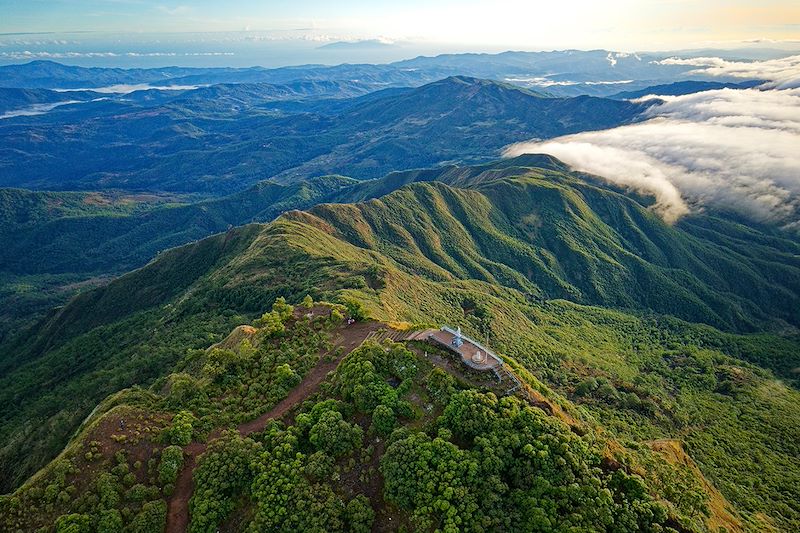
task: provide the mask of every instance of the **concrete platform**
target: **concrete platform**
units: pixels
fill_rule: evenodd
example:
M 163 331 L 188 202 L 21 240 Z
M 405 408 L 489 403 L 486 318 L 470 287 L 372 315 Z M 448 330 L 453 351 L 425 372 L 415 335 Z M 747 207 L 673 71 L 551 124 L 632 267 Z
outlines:
M 479 343 L 463 335 L 460 336 L 461 342 L 460 346 L 456 345 L 455 341 L 459 334 L 447 328 L 443 328 L 439 330 L 429 330 L 428 339 L 458 354 L 466 365 L 476 370 L 483 371 L 489 371 L 496 370 L 503 366 L 502 360 L 497 356 Z

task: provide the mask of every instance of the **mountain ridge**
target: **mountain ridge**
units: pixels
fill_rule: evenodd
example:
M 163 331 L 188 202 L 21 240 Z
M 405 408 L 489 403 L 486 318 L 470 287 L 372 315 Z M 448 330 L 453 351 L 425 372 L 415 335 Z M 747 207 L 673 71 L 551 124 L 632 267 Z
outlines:
M 240 191 L 268 177 L 286 183 L 322 175 L 339 174 L 361 179 L 379 177 L 393 170 L 459 162 L 483 162 L 496 158 L 503 147 L 509 143 L 619 125 L 638 120 L 650 104 L 585 97 L 554 99 L 506 84 L 459 77 L 408 90 L 362 96 L 351 100 L 354 106 L 343 105 L 344 100 L 315 101 L 312 109 L 331 104 L 336 112 L 305 112 L 302 105 L 291 111 L 283 102 L 274 107 L 258 98 L 248 106 L 212 99 L 180 103 L 181 95 L 166 101 L 108 101 L 89 103 L 53 114 L 0 121 L 0 132 L 8 140 L 0 150 L 0 185 L 40 189 L 77 190 L 114 189 L 204 194 L 214 196 Z

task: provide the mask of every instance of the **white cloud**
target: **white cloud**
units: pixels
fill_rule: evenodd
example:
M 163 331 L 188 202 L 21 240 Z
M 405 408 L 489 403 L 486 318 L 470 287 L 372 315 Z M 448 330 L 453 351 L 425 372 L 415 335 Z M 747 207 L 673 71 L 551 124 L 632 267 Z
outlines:
M 128 94 L 133 92 L 153 89 L 165 91 L 183 91 L 196 89 L 200 87 L 205 87 L 205 85 L 158 85 L 158 86 L 147 84 L 118 84 L 109 86 L 99 87 L 71 88 L 64 89 L 58 88 L 52 90 L 63 93 L 89 91 L 104 94 Z
M 189 14 L 191 12 L 191 8 L 186 5 L 181 5 L 173 7 L 163 6 L 158 6 L 157 9 L 163 13 L 167 14 L 171 16 L 177 16 Z
M 770 80 L 769 88 L 791 88 L 800 86 L 800 54 L 783 58 L 760 61 L 731 61 L 716 57 L 683 58 L 671 57 L 654 63 L 664 65 L 678 65 L 700 67 L 689 74 L 701 74 L 713 76 L 722 76 L 740 78 Z
M 755 220 L 800 227 L 800 89 L 772 90 L 735 90 L 726 89 L 673 97 L 662 97 L 665 103 L 651 107 L 649 119 L 641 123 L 595 132 L 587 132 L 541 142 L 520 143 L 509 147 L 504 155 L 512 156 L 528 153 L 547 153 L 559 158 L 577 170 L 597 175 L 611 182 L 637 191 L 654 195 L 657 203 L 654 207 L 667 221 L 673 222 L 693 209 L 701 209 L 705 206 L 732 210 Z

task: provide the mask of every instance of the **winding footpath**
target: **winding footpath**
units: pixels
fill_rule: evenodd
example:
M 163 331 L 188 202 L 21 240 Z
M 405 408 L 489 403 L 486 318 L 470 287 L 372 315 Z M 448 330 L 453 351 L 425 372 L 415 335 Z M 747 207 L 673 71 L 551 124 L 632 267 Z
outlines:
M 331 371 L 335 370 L 343 358 L 362 343 L 369 336 L 384 326 L 376 322 L 360 322 L 347 326 L 342 326 L 337 332 L 337 336 L 334 340 L 334 350 L 340 346 L 344 348 L 343 353 L 332 361 L 325 362 L 323 356 L 318 363 L 287 396 L 270 410 L 254 420 L 241 424 L 236 428 L 243 437 L 262 430 L 270 420 L 281 418 L 295 406 L 301 403 L 313 395 Z M 182 533 L 187 531 L 189 523 L 189 510 L 188 506 L 193 490 L 193 473 L 198 457 L 206 451 L 209 442 L 219 437 L 221 430 L 214 430 L 206 443 L 192 442 L 184 448 L 184 465 L 177 479 L 168 505 L 167 522 L 165 532 L 170 533 Z

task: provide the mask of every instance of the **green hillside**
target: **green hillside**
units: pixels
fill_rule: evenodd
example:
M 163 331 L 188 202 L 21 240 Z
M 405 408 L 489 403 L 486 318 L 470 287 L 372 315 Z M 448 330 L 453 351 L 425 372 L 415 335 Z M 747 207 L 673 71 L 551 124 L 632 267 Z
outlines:
M 0 190 L 4 221 L 0 235 L 0 302 L 5 304 L 8 332 L 77 292 L 144 264 L 162 251 L 249 222 L 268 222 L 286 210 L 306 209 L 323 202 L 351 203 L 382 197 L 408 184 L 434 181 L 479 192 L 488 207 L 455 205 L 473 198 L 449 194 L 441 197 L 456 219 L 466 218 L 454 235 L 434 236 L 464 247 L 463 253 L 501 263 L 506 273 L 496 273 L 490 264 L 485 276 L 543 298 L 557 298 L 616 307 L 649 309 L 728 329 L 751 331 L 765 326 L 778 330 L 798 322 L 797 240 L 767 227 L 754 228 L 718 213 L 681 220 L 675 232 L 646 210 L 649 199 L 627 199 L 589 177 L 574 174 L 554 158 L 533 155 L 476 166 L 449 166 L 391 173 L 381 179 L 359 182 L 331 175 L 288 186 L 265 181 L 241 193 L 203 202 L 162 206 L 128 200 L 148 196 L 120 196 L 118 200 L 99 202 L 105 196 L 92 193 L 53 193 Z M 382 221 L 380 231 L 405 222 L 397 214 L 430 224 L 441 222 L 425 211 L 426 202 L 407 194 L 378 209 L 367 207 L 365 217 Z M 477 271 L 450 269 L 436 258 L 427 257 L 456 277 L 477 276 Z M 494 228 L 482 228 L 483 209 L 490 211 Z M 412 239 L 427 239 L 425 228 L 417 227 Z M 345 215 L 339 225 L 346 228 L 351 223 Z M 435 226 L 447 233 L 453 225 Z M 460 264 L 458 257 L 449 259 L 450 264 Z M 554 221 L 540 230 L 544 220 Z M 570 218 L 555 224 L 566 213 Z
M 800 526 L 798 450 L 800 419 L 796 370 L 800 365 L 798 333 L 798 241 L 791 235 L 745 225 L 719 214 L 696 215 L 670 228 L 640 201 L 560 169 L 556 161 L 531 158 L 492 166 L 390 175 L 399 190 L 365 203 L 320 205 L 306 212 L 293 211 L 266 225 L 248 225 L 163 254 L 145 267 L 80 296 L 0 351 L 0 403 L 8 406 L 0 423 L 0 466 L 5 490 L 11 490 L 58 453 L 94 407 L 110 394 L 133 385 L 152 387 L 108 402 L 144 409 L 150 427 L 165 427 L 177 411 L 188 410 L 198 421 L 194 438 L 202 442 L 212 429 L 244 423 L 277 402 L 260 373 L 276 365 L 203 351 L 239 325 L 253 323 L 281 296 L 296 304 L 306 295 L 363 309 L 371 318 L 389 324 L 452 324 L 490 343 L 519 375 L 558 412 L 581 426 L 581 445 L 557 422 L 531 407 L 503 422 L 488 413 L 485 425 L 469 431 L 448 402 L 424 415 L 433 378 L 390 373 L 383 377 L 412 381 L 397 394 L 414 404 L 413 414 L 390 405 L 404 428 L 376 458 L 313 439 L 311 430 L 328 407 L 304 406 L 312 421 L 296 416 L 290 429 L 277 426 L 252 441 L 219 444 L 218 454 L 241 453 L 245 486 L 225 489 L 213 486 L 215 465 L 196 471 L 195 483 L 212 483 L 205 494 L 219 503 L 195 502 L 192 517 L 213 528 L 233 514 L 253 528 L 304 527 L 321 522 L 282 522 L 268 487 L 279 478 L 280 453 L 302 453 L 297 466 L 309 474 L 286 481 L 293 495 L 288 509 L 305 509 L 332 530 L 354 518 L 331 511 L 355 498 L 353 470 L 364 474 L 363 485 L 379 472 L 382 488 L 367 496 L 378 515 L 418 527 L 446 526 L 454 513 L 486 516 L 486 528 L 502 528 L 504 517 L 520 524 L 550 524 L 568 508 L 581 509 L 566 523 L 587 529 L 609 527 L 608 515 L 627 521 L 621 528 L 711 530 L 725 522 L 729 528 L 793 530 Z M 518 451 L 496 461 L 494 474 L 447 473 L 459 482 L 444 496 L 409 483 L 406 454 L 446 453 L 450 462 L 469 464 L 491 442 L 508 440 L 508 424 L 522 424 L 526 436 L 570 452 L 571 474 L 546 474 L 537 494 L 522 473 Z M 347 434 L 371 431 L 377 404 L 359 404 L 341 376 L 315 402 L 330 397 L 346 403 L 324 418 Z M 91 515 L 96 506 L 72 473 L 58 474 L 57 464 L 43 475 L 57 492 L 43 516 L 54 518 L 68 508 Z M 172 500 L 163 483 L 138 500 L 123 497 L 129 518 L 158 510 Z M 294 353 L 317 353 L 309 339 L 277 353 L 298 377 L 309 371 L 311 361 Z M 564 478 L 612 496 L 590 514 L 583 495 L 560 492 Z M 469 395 L 467 410 L 522 409 L 515 401 Z M 617 479 L 603 454 L 643 477 L 645 488 Z M 659 451 L 680 440 L 689 456 L 676 471 Z M 494 503 L 452 497 L 488 490 L 487 482 L 504 498 Z M 334 457 L 340 478 L 314 473 L 329 460 L 313 453 L 323 450 Z M 178 388 L 166 387 L 165 377 L 174 371 L 194 376 Z M 486 395 L 491 385 L 467 382 L 459 386 Z M 321 499 L 309 508 L 301 507 L 309 490 Z M 136 473 L 134 484 L 148 485 L 146 469 Z M 651 497 L 663 502 L 667 516 L 649 505 Z M 254 325 L 262 329 L 278 319 L 270 315 Z M 80 455 L 91 449 L 89 437 L 81 437 Z M 12 507 L 36 496 L 22 492 Z
M 195 202 L 185 199 L 178 203 L 161 196 L 98 193 L 37 192 L 0 188 L 0 301 L 4 309 L 0 340 L 54 307 L 67 302 L 73 295 L 94 285 L 106 283 L 108 279 L 144 265 L 162 251 L 253 221 L 270 221 L 287 209 L 308 208 L 355 181 L 331 175 L 287 186 L 265 181 L 242 192 L 218 199 Z

